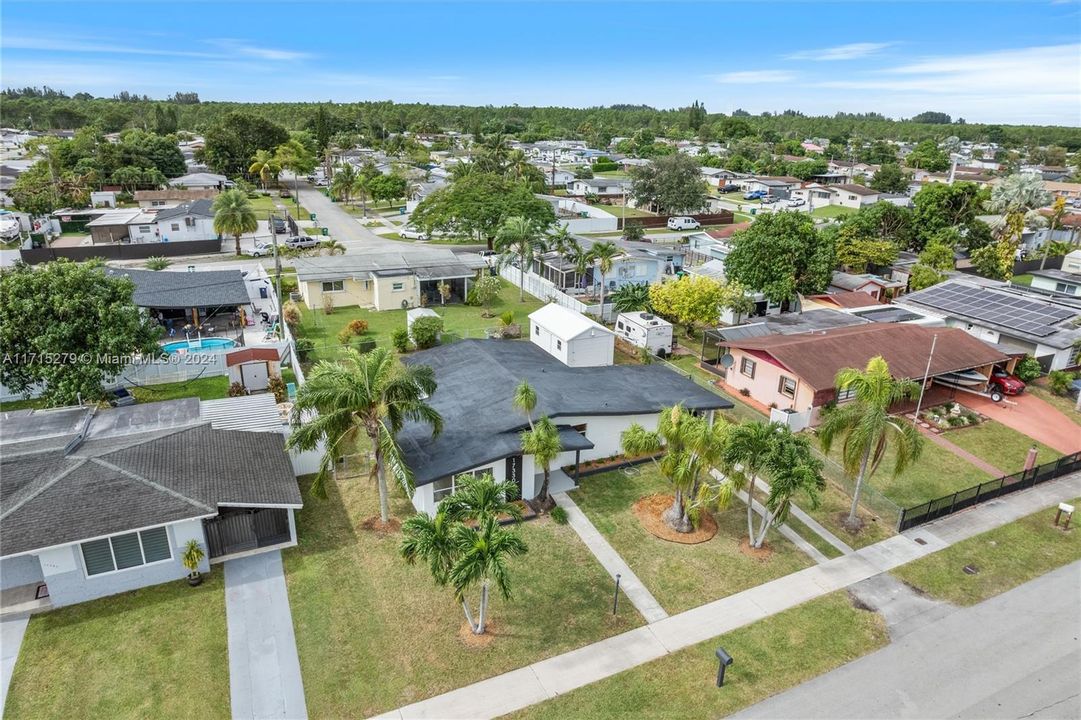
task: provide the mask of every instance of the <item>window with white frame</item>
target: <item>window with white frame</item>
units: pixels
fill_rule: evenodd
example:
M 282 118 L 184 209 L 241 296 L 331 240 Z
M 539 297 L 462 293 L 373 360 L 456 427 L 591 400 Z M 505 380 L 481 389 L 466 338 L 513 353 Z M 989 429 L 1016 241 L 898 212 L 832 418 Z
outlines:
M 335 292 L 344 292 L 344 281 L 338 280 L 340 281 L 328 281 L 322 282 L 322 292 L 326 293 Z
M 165 526 L 152 529 L 118 535 L 81 543 L 81 548 L 87 577 L 167 561 L 172 558 L 168 536 Z
M 179 231 L 180 229 L 180 224 L 178 223 L 171 223 L 171 231 Z
M 150 226 L 139 226 L 139 232 L 142 233 L 149 233 L 151 230 Z
M 748 358 L 745 357 L 741 359 L 740 370 L 741 374 L 753 379 L 755 375 L 756 366 L 756 362 Z
M 793 378 L 782 376 L 779 381 L 778 392 L 781 394 L 791 398 L 794 397 L 797 385 L 796 382 Z
M 1055 290 L 1060 293 L 1075 294 L 1079 286 L 1071 284 L 1062 282 L 1057 282 Z
M 392 284 L 392 291 L 400 291 L 404 290 L 404 283 L 402 282 L 396 282 Z

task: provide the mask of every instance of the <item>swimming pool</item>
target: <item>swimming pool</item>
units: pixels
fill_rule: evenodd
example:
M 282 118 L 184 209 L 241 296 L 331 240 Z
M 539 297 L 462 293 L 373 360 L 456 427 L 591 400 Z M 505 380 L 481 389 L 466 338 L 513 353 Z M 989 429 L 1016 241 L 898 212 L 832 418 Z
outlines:
M 161 347 L 165 352 L 170 354 L 187 352 L 197 350 L 223 350 L 232 348 L 237 344 L 234 340 L 227 338 L 210 337 L 199 339 L 177 341 L 168 343 Z

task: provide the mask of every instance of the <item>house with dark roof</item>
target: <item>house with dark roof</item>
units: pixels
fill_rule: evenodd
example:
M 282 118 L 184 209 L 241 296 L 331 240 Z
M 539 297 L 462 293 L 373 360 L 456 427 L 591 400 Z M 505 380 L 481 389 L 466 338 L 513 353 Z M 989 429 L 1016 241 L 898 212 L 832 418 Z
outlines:
M 201 571 L 227 558 L 290 546 L 297 542 L 293 512 L 302 506 L 293 463 L 285 448 L 282 422 L 252 431 L 238 430 L 204 416 L 200 399 L 188 399 L 107 409 L 80 407 L 4 413 L 0 419 L 0 583 L 5 611 L 66 605 L 185 577 L 187 573 L 180 560 L 188 541 L 195 540 L 207 553 Z M 251 403 L 243 403 L 242 413 L 253 415 Z M 230 416 L 217 406 L 215 417 Z
M 157 211 L 154 219 L 157 233 L 162 242 L 171 242 L 205 240 L 220 238 L 219 234 L 213 229 L 213 220 L 212 199 L 204 198 L 184 203 L 174 207 L 161 209 Z
M 1069 297 L 1039 294 L 1023 287 L 1004 284 L 983 284 L 967 279 L 952 279 L 920 291 L 909 293 L 896 300 L 895 304 L 942 319 L 947 327 L 959 328 L 987 342 L 1009 347 L 1034 356 L 1047 371 L 1063 369 L 1071 365 L 1076 351 L 1073 345 L 1081 339 L 1081 328 L 1077 325 L 1081 316 L 1081 300 Z
M 744 337 L 730 337 L 727 328 L 711 350 L 707 348 L 711 361 L 708 366 L 732 392 L 744 394 L 761 407 L 769 407 L 801 414 L 808 425 L 817 424 L 821 407 L 830 402 L 842 403 L 852 399 L 851 392 L 837 392 L 834 384 L 837 371 L 846 368 L 863 368 L 873 356 L 883 356 L 894 377 L 922 381 L 926 372 L 929 382 L 940 382 L 954 387 L 962 383 L 974 390 L 985 388 L 992 369 L 997 365 L 1012 372 L 1016 359 L 959 329 L 923 327 L 911 324 L 864 322 L 853 326 L 790 334 L 748 334 Z
M 538 400 L 533 419 L 547 415 L 559 429 L 563 452 L 552 464 L 552 470 L 622 453 L 619 437 L 633 422 L 654 429 L 660 409 L 678 403 L 701 414 L 732 407 L 731 403 L 682 376 L 658 365 L 617 365 L 594 367 L 569 367 L 533 343 L 498 340 L 466 340 L 405 356 L 404 363 L 432 366 L 438 386 L 427 401 L 443 416 L 443 433 L 433 438 L 429 425 L 408 422 L 398 437 L 406 462 L 415 475 L 414 507 L 433 515 L 439 502 L 453 492 L 459 475 L 491 472 L 496 480 L 513 482 L 520 498 L 534 498 L 544 477 L 532 456 L 522 453 L 520 433 L 530 427 L 527 418 L 514 408 L 512 401 L 516 387 L 524 380 L 535 389 Z M 567 490 L 577 480 L 556 472 L 551 491 Z
M 879 302 L 884 302 L 901 294 L 906 290 L 906 284 L 897 280 L 889 279 L 869 273 L 855 274 L 838 271 L 833 271 L 828 290 L 832 293 L 838 294 L 845 293 L 865 293 Z
M 244 316 L 251 317 L 251 302 L 246 279 L 241 270 L 191 271 L 157 271 L 108 267 L 106 274 L 130 278 L 135 286 L 133 300 L 137 306 L 144 308 L 166 328 L 166 334 L 170 336 L 187 324 L 197 329 L 204 326 L 213 327 L 208 333 L 225 330 L 239 332 Z

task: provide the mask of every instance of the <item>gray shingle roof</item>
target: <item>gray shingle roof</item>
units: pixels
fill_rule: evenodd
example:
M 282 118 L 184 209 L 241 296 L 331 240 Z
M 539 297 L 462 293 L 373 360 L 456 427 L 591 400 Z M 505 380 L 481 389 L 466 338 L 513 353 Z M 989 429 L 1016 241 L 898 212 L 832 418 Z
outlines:
M 214 429 L 209 423 L 154 429 L 142 432 L 121 432 L 125 425 L 108 425 L 102 437 L 94 435 L 94 418 L 85 441 L 67 453 L 54 442 L 43 442 L 37 451 L 29 450 L 25 435 L 9 444 L 6 429 L 0 440 L 3 458 L 0 468 L 0 496 L 4 506 L 0 519 L 0 545 L 5 556 L 124 531 L 216 514 L 219 503 L 247 505 L 301 505 L 301 498 L 291 462 L 284 449 L 284 436 L 279 433 L 258 433 Z M 24 427 L 35 427 L 34 415 L 20 417 Z M 7 452 L 14 445 L 25 452 L 12 455 Z M 104 410 L 99 415 L 108 416 L 112 411 Z
M 466 277 L 487 266 L 481 256 L 474 253 L 455 253 L 448 249 L 436 248 L 425 248 L 353 253 L 332 257 L 297 258 L 294 263 L 300 282 L 352 279 L 356 277 L 366 279 L 371 276 L 391 272 L 402 274 L 414 273 L 421 277 Z
M 444 432 L 433 440 L 429 426 L 409 422 L 398 438 L 418 486 L 521 452 L 519 433 L 528 425 L 524 416 L 512 407 L 513 392 L 523 378 L 531 384 L 539 397 L 535 416 L 547 415 L 558 423 L 560 417 L 633 415 L 659 412 L 662 407 L 681 402 L 688 408 L 702 410 L 731 408 L 731 403 L 678 374 L 658 365 L 570 368 L 528 341 L 466 340 L 409 355 L 404 361 L 434 367 L 438 388 L 428 401 L 444 419 Z
M 176 217 L 182 217 L 190 214 L 205 217 L 213 217 L 212 205 L 212 201 L 208 199 L 200 199 L 192 202 L 182 204 L 175 207 L 160 209 L 154 218 L 158 221 L 167 220 Z
M 112 275 L 129 276 L 135 284 L 134 302 L 140 307 L 155 308 L 181 308 L 247 305 L 250 301 L 244 277 L 240 270 L 224 270 L 189 272 L 163 270 L 159 271 L 107 268 L 106 272 Z

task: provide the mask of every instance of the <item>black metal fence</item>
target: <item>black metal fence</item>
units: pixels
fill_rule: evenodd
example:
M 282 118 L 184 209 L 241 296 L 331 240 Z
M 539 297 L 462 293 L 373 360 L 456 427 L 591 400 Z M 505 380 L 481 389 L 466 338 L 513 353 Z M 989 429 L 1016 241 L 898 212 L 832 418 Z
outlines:
M 898 526 L 899 532 L 1010 493 L 1026 489 L 1081 469 L 1081 451 L 1046 463 L 980 484 L 931 501 L 921 505 L 901 510 Z

